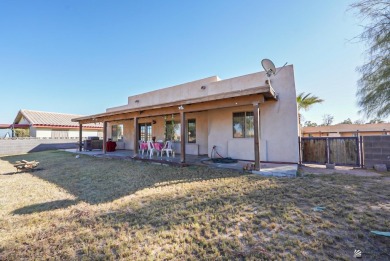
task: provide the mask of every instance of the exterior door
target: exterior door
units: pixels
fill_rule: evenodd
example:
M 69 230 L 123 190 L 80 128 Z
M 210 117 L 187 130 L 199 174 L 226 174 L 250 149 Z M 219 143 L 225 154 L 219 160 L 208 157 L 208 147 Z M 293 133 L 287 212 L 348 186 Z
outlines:
M 150 123 L 140 123 L 139 126 L 139 132 L 140 136 L 139 139 L 145 141 L 153 140 L 152 139 L 152 124 Z

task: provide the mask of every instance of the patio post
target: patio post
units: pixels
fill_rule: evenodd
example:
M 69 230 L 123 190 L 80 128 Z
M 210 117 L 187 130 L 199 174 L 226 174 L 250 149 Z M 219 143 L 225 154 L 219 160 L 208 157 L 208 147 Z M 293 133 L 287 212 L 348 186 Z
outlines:
M 136 117 L 134 117 L 134 130 L 133 134 L 134 148 L 134 155 L 137 155 L 138 153 L 138 139 L 139 135 L 138 118 Z
M 79 150 L 81 153 L 82 149 L 82 125 L 83 124 L 79 123 Z
M 185 146 L 186 130 L 185 113 L 182 111 L 180 111 L 181 127 L 181 163 L 185 163 Z
M 260 131 L 259 124 L 260 112 L 260 108 L 259 103 L 255 102 L 254 104 L 253 102 L 254 123 L 254 145 L 255 165 L 255 170 L 260 171 Z
M 107 121 L 104 121 L 103 124 L 103 153 L 106 154 L 106 150 L 107 150 L 106 146 L 107 136 Z

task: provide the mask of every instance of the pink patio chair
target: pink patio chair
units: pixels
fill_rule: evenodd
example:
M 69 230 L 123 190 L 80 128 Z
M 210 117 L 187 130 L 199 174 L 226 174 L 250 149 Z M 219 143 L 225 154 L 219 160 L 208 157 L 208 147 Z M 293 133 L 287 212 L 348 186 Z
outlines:
M 168 157 L 169 157 L 169 153 L 172 153 L 173 155 L 172 142 L 170 141 L 166 141 L 166 142 L 162 150 L 161 151 L 161 157 L 163 156 L 163 152 L 166 152 L 167 156 Z
M 145 142 L 143 140 L 139 140 L 139 152 L 143 153 L 141 154 L 144 155 L 145 147 L 143 144 Z

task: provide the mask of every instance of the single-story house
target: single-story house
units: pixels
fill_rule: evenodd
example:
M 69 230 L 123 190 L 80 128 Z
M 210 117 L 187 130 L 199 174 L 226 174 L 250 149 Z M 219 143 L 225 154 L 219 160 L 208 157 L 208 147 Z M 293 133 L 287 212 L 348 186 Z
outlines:
M 150 140 L 153 136 L 157 140 L 174 140 L 176 153 L 180 154 L 183 163 L 187 154 L 213 156 L 216 150 L 220 156 L 254 161 L 258 170 L 260 161 L 275 162 L 297 163 L 299 158 L 298 145 L 298 128 L 296 94 L 293 66 L 289 65 L 280 70 L 277 74 L 268 79 L 265 72 L 259 72 L 233 78 L 222 80 L 217 76 L 210 77 L 178 85 L 128 97 L 128 101 L 125 105 L 106 109 L 106 112 L 84 117 L 77 117 L 72 120 L 79 123 L 81 133 L 85 124 L 96 122 L 103 122 L 104 140 L 112 139 L 120 141 L 125 149 L 132 150 L 137 154 L 139 140 Z M 123 131 L 123 137 L 118 140 L 118 130 Z
M 45 138 L 79 138 L 79 125 L 71 120 L 77 117 L 82 117 L 82 115 L 69 114 L 28 110 L 23 109 L 18 112 L 13 124 L 9 125 L 9 128 L 14 128 L 28 129 L 30 137 Z M 100 123 L 92 123 L 84 126 L 84 137 L 91 136 L 103 136 L 103 125 Z
M 29 125 L 23 124 L 0 124 L 0 138 L 8 138 L 12 137 L 13 129 L 28 129 L 29 127 Z
M 325 126 L 305 127 L 302 128 L 302 137 L 351 137 L 362 136 L 385 135 L 390 135 L 390 123 L 377 123 L 375 124 L 341 124 Z

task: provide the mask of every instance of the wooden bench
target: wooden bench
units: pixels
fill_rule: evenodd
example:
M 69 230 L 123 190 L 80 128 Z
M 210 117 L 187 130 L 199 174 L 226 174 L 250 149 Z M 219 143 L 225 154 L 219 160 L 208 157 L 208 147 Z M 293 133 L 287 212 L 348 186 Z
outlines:
M 39 164 L 39 162 L 35 161 L 29 161 L 24 160 L 20 161 L 17 161 L 12 165 L 16 168 L 17 172 L 22 171 L 32 170 L 38 166 Z

